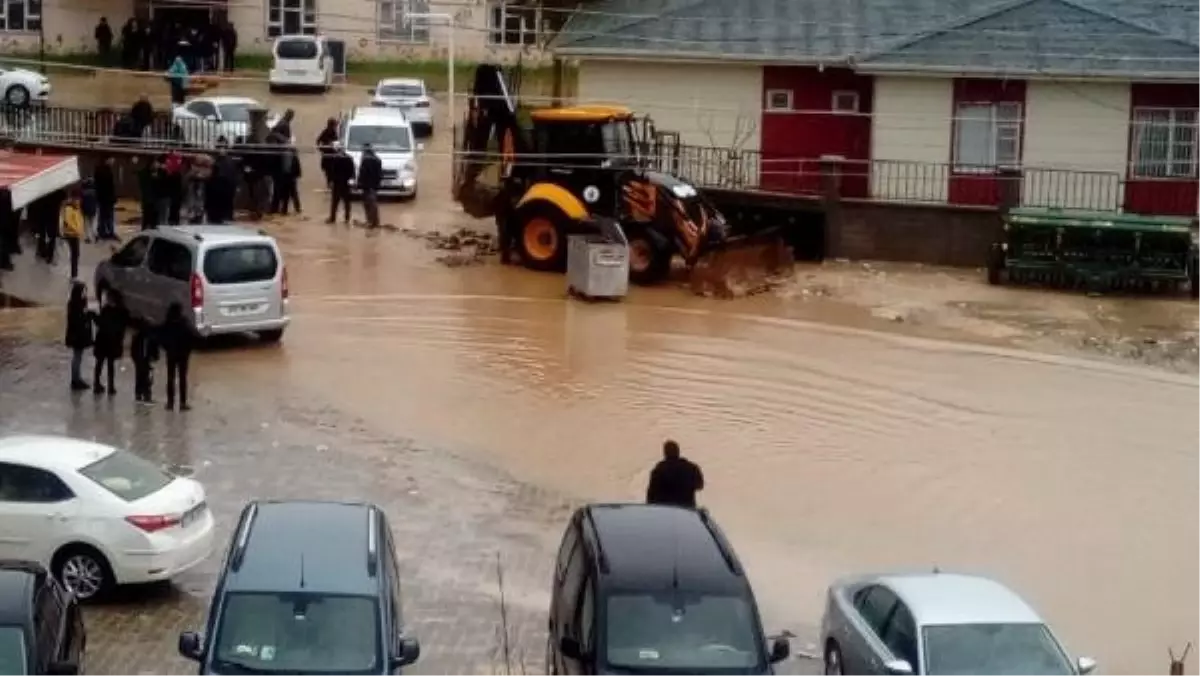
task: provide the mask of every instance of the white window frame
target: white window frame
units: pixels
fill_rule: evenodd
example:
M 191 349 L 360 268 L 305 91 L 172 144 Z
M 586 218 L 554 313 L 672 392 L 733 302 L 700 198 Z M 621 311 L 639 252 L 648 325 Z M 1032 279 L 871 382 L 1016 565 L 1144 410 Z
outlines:
M 1022 158 L 1023 104 L 1014 102 L 987 102 L 960 102 L 956 105 L 952 140 L 953 170 L 957 173 L 993 173 L 999 169 L 1020 167 Z M 987 125 L 987 137 L 984 141 L 987 155 L 982 162 L 963 162 L 962 134 L 969 128 L 964 123 L 981 121 Z
M 849 90 L 838 90 L 831 93 L 831 110 L 836 113 L 845 114 L 852 114 L 860 112 L 860 98 L 858 92 Z M 850 105 L 845 105 L 848 100 Z
M 264 28 L 267 38 L 273 39 L 289 33 L 285 32 L 284 27 L 288 23 L 284 17 L 288 14 L 299 14 L 299 21 L 300 33 L 307 35 L 316 35 L 319 29 L 318 24 L 319 16 L 317 4 L 317 0 L 267 0 L 264 4 L 265 16 Z M 277 18 L 272 19 L 273 11 Z
M 413 14 L 430 14 L 430 0 L 378 0 L 377 31 L 377 39 L 382 42 L 422 45 L 431 44 L 430 23 L 426 19 L 414 20 L 407 18 Z
M 1130 175 L 1137 178 L 1160 179 L 1185 179 L 1197 177 L 1197 158 L 1200 115 L 1197 108 L 1138 106 L 1133 110 L 1133 120 Z M 1145 137 L 1151 127 L 1165 127 L 1166 136 L 1165 142 L 1148 147 L 1145 142 L 1154 143 Z
M 506 0 L 489 0 L 486 9 L 486 23 L 489 45 L 502 46 L 536 46 L 540 44 L 542 35 L 543 17 L 541 3 L 531 6 L 524 5 L 514 6 Z M 531 10 L 534 14 L 531 22 L 528 15 Z M 517 36 L 515 40 L 509 39 L 514 32 Z
M 784 112 L 793 110 L 794 96 L 794 92 L 789 89 L 768 89 L 765 93 L 764 112 Z M 776 97 L 783 97 L 785 103 L 781 105 L 776 105 Z
M 35 33 L 41 31 L 42 15 L 42 0 L 0 0 L 0 33 Z M 24 18 L 20 27 L 10 27 L 8 23 L 10 12 L 10 7 L 16 5 L 22 6 Z

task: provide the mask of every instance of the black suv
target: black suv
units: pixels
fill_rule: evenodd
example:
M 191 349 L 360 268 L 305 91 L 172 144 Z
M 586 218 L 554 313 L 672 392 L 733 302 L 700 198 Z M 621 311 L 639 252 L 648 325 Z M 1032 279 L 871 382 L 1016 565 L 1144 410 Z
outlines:
M 73 594 L 62 586 L 39 563 L 22 561 L 0 561 L 0 674 L 81 674 L 86 646 L 86 632 L 79 606 Z
M 390 674 L 418 660 L 419 642 L 403 635 L 400 586 L 392 534 L 384 513 L 375 505 L 309 501 L 262 501 L 249 503 L 242 512 L 211 604 L 205 635 L 187 631 L 179 636 L 179 653 L 200 663 L 200 674 Z
M 576 511 L 567 528 L 557 558 L 550 611 L 546 666 L 550 674 L 646 673 L 651 674 L 771 674 L 772 665 L 789 657 L 790 645 L 785 638 L 774 639 L 769 652 L 752 589 L 739 562 L 720 529 L 703 510 L 641 504 L 588 505 Z

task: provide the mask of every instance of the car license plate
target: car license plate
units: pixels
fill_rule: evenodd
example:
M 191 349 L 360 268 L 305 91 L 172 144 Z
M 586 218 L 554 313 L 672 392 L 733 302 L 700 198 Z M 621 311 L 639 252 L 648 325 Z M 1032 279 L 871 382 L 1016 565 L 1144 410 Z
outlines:
M 290 75 L 297 76 L 302 76 L 306 75 L 306 71 L 302 70 L 290 70 L 286 72 Z
M 244 304 L 240 305 L 235 305 L 228 308 L 226 314 L 231 316 L 235 316 L 251 314 L 258 312 L 261 308 L 261 304 Z

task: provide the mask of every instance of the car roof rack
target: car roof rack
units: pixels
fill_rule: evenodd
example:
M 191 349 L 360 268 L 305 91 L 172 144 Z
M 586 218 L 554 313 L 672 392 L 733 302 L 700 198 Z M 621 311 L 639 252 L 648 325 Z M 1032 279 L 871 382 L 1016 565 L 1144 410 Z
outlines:
M 585 512 L 587 520 L 595 537 L 594 538 L 597 562 L 601 573 L 606 574 L 610 572 L 609 564 L 603 548 L 593 516 L 591 508 L 587 508 Z
M 247 508 L 244 518 L 234 543 L 230 561 L 230 569 L 235 572 L 239 570 L 244 560 L 250 533 L 255 519 L 257 515 L 258 505 L 256 502 L 252 502 Z
M 368 509 L 367 568 L 368 574 L 372 577 L 376 576 L 378 568 L 379 557 L 378 526 L 378 518 L 377 509 L 371 505 Z
M 722 557 L 725 561 L 731 572 L 739 576 L 744 575 L 744 571 L 735 557 L 729 544 L 720 530 L 712 521 L 706 508 L 699 508 L 697 511 L 701 520 L 713 538 L 717 545 Z

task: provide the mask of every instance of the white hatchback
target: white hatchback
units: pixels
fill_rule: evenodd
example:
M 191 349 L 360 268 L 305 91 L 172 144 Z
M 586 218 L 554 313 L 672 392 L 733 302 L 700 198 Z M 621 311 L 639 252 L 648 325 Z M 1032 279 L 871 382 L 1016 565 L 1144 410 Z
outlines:
M 17 436 L 0 439 L 0 558 L 40 561 L 81 599 L 92 598 L 118 584 L 143 583 L 168 579 L 202 562 L 212 552 L 214 523 L 202 484 L 191 479 L 172 476 L 154 464 L 128 452 L 93 442 L 54 436 Z

